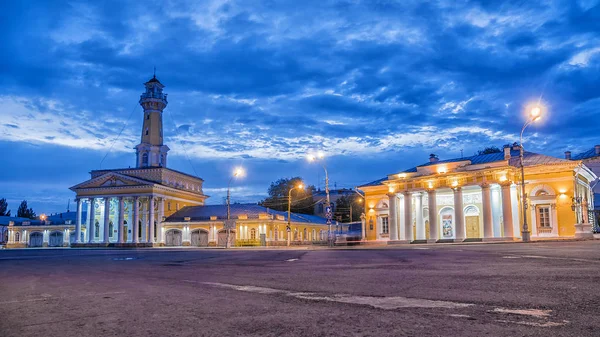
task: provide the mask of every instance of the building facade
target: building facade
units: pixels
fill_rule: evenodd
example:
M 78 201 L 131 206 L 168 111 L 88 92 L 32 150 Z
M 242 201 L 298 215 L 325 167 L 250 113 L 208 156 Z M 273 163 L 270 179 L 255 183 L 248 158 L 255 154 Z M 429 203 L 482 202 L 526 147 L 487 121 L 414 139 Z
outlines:
M 600 233 L 600 182 L 598 177 L 591 185 L 594 195 L 593 201 L 580 197 L 572 202 L 576 203 L 585 203 L 589 209 L 590 220 L 594 225 L 593 231 L 596 233 Z M 580 161 L 590 169 L 598 176 L 600 176 L 600 145 L 595 145 L 594 147 L 576 155 L 572 156 L 571 151 L 565 151 L 565 159 L 576 161 Z
M 425 164 L 399 172 L 360 187 L 365 193 L 365 215 L 363 220 L 366 239 L 404 243 L 409 242 L 446 242 L 506 240 L 517 240 L 521 238 L 523 227 L 521 180 L 520 147 L 516 144 L 505 147 L 503 152 L 440 161 L 434 154 Z M 525 177 L 526 209 L 525 213 L 532 238 L 591 237 L 585 205 L 571 203 L 574 196 L 581 196 L 593 201 L 590 184 L 597 176 L 581 161 L 571 161 L 525 151 L 523 157 Z

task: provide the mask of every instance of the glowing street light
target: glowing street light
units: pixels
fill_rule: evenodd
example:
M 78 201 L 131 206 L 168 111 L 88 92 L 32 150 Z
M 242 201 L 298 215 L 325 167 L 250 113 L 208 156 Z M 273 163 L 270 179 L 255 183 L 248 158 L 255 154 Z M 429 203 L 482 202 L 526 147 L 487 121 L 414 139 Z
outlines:
M 227 208 L 227 217 L 228 223 L 226 231 L 227 235 L 226 236 L 226 248 L 231 248 L 230 239 L 230 229 L 229 225 L 230 215 L 230 187 L 231 183 L 234 178 L 241 177 L 245 175 L 245 172 L 243 168 L 239 167 L 234 170 L 233 174 L 229 180 L 227 188 L 227 196 L 226 200 Z
M 287 246 L 290 246 L 291 236 L 291 192 L 295 189 L 304 189 L 304 186 L 301 182 L 300 184 L 296 186 L 291 188 L 288 193 L 288 222 L 286 230 L 287 234 Z
M 527 203 L 525 191 L 524 161 L 523 134 L 527 126 L 528 126 L 534 122 L 540 120 L 542 112 L 541 106 L 536 105 L 531 109 L 529 113 L 529 117 L 525 123 L 521 131 L 520 136 L 520 156 L 521 176 L 522 198 L 522 211 L 523 219 L 522 242 L 530 242 L 530 234 L 527 222 L 527 214 L 526 216 Z

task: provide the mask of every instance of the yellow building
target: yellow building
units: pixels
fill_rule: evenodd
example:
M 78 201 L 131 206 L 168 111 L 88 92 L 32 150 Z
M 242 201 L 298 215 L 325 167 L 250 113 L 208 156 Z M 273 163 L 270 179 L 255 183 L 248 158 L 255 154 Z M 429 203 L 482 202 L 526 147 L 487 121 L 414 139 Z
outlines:
M 503 152 L 440 161 L 435 155 L 431 155 L 429 162 L 407 170 L 391 174 L 384 178 L 359 187 L 365 194 L 365 216 L 363 220 L 367 240 L 389 241 L 389 243 L 514 240 L 521 239 L 523 227 L 521 184 L 520 147 L 516 144 L 505 147 Z M 573 202 L 578 197 L 584 196 L 588 200 L 594 200 L 589 183 L 597 178 L 592 171 L 580 162 L 561 159 L 525 151 L 523 157 L 525 177 L 526 211 L 528 231 L 533 239 L 559 237 L 588 237 L 592 235 L 584 206 Z
M 90 179 L 70 188 L 76 193 L 77 211 L 73 246 L 114 246 L 195 245 L 199 246 L 218 245 L 221 241 L 225 220 L 216 210 L 215 206 L 204 206 L 207 196 L 202 193 L 203 179 L 167 168 L 167 155 L 170 148 L 163 143 L 163 128 L 162 115 L 167 103 L 167 94 L 163 93 L 163 85 L 154 77 L 145 83 L 145 92 L 141 95 L 139 103 L 143 108 L 143 124 L 140 143 L 136 147 L 136 168 L 92 170 Z M 248 214 L 237 214 L 231 241 L 257 239 L 261 233 L 266 235 L 265 240 L 276 244 L 283 239 L 281 230 L 285 230 L 286 216 L 265 209 L 261 211 L 255 209 Z M 315 234 L 325 228 L 324 220 L 293 215 L 291 234 L 299 242 L 312 242 L 321 237 Z M 199 220 L 197 213 L 208 214 L 208 218 Z M 187 211 L 190 215 L 180 216 Z M 246 234 L 248 227 L 252 232 Z M 72 236 L 67 232 L 66 237 Z

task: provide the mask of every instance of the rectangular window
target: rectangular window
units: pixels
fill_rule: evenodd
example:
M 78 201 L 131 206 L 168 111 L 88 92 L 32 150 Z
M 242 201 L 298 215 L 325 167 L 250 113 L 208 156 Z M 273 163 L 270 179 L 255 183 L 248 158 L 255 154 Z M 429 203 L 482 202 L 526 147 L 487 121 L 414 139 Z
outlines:
M 382 234 L 389 234 L 389 226 L 388 217 L 383 217 L 381 218 L 382 228 Z
M 541 206 L 539 207 L 538 207 L 539 227 L 545 228 L 549 228 L 551 227 L 550 220 L 550 207 L 548 206 Z

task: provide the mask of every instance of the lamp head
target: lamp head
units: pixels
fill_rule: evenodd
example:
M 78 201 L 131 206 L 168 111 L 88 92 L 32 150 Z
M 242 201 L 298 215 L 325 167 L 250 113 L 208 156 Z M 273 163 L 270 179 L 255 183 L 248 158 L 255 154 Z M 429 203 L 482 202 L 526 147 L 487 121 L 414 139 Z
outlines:
M 302 183 L 298 185 L 297 188 L 300 189 L 304 189 L 304 185 Z
M 312 162 L 316 160 L 316 157 L 313 155 L 307 155 L 307 160 L 310 162 Z
M 243 168 L 239 167 L 234 170 L 234 174 L 232 174 L 236 177 L 240 177 L 243 176 L 245 172 L 244 172 Z

